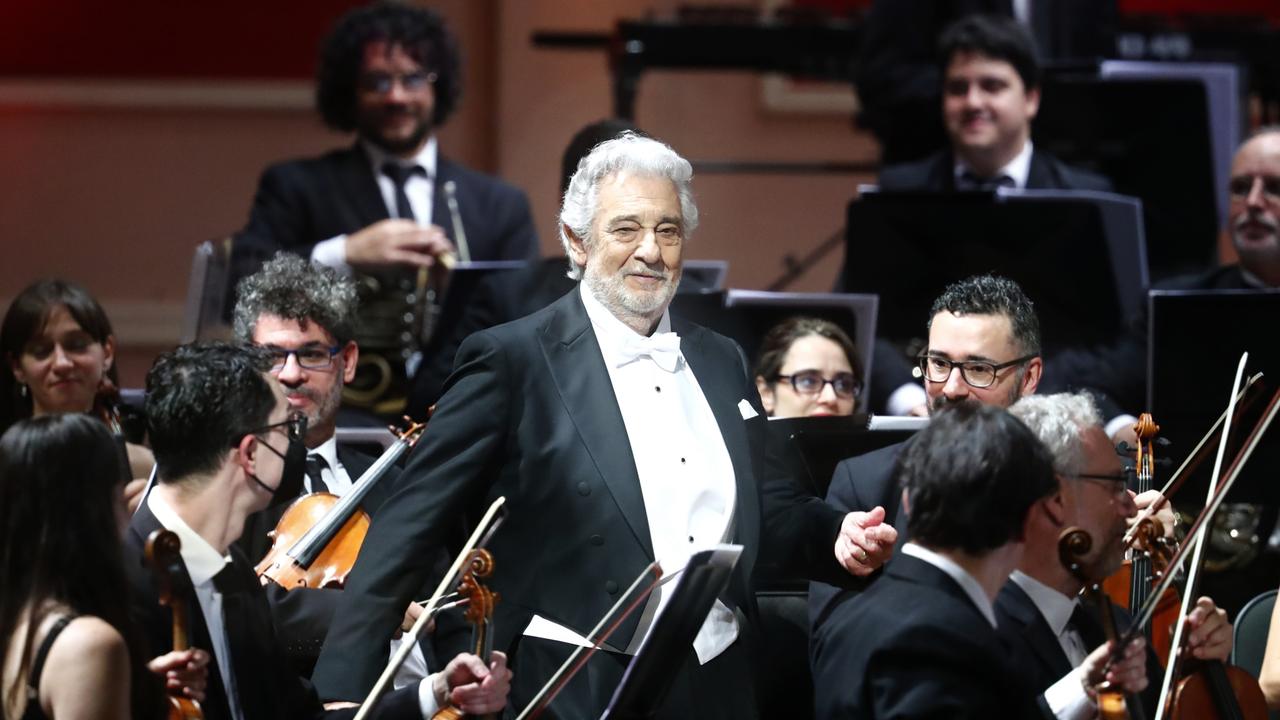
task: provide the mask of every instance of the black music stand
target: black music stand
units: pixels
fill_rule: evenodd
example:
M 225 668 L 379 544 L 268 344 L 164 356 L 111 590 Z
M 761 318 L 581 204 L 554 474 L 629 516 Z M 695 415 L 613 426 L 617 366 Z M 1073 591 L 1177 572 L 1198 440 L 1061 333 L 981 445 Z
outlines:
M 1099 192 L 1003 190 L 996 192 L 959 192 L 939 193 L 866 191 L 848 206 L 846 259 L 840 286 L 848 292 L 879 294 L 879 336 L 905 344 L 922 336 L 931 303 L 948 284 L 976 274 L 997 273 L 1017 281 L 1035 304 L 1047 353 L 1059 347 L 1109 342 L 1123 329 L 1123 321 L 1136 315 L 1148 284 L 1140 202 L 1132 198 Z
M 1263 387 L 1274 388 L 1280 380 L 1280 337 L 1271 330 L 1280 314 L 1280 291 L 1219 290 L 1215 291 L 1155 291 L 1150 292 L 1147 403 L 1164 436 L 1171 441 L 1166 452 L 1178 465 L 1226 406 L 1230 383 L 1242 352 L 1250 352 L 1245 377 L 1263 371 Z M 1265 436 L 1228 497 L 1228 501 L 1280 505 L 1280 486 L 1274 481 L 1280 471 L 1280 434 L 1272 432 Z M 1214 457 L 1211 453 L 1173 499 L 1178 506 L 1196 511 L 1203 506 Z M 1266 399 L 1242 412 L 1225 460 L 1229 463 L 1259 416 Z
M 653 717 L 661 707 L 691 648 L 692 643 L 717 598 L 727 586 L 734 568 L 743 548 L 739 545 L 720 545 L 694 554 L 682 572 L 670 599 L 632 659 L 601 720 L 636 720 Z

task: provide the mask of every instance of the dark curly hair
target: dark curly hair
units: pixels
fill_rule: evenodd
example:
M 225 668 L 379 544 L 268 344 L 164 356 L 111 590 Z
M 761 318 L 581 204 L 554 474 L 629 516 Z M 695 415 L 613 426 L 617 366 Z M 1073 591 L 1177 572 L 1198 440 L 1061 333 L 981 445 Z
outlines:
M 948 285 L 933 304 L 929 314 L 929 327 L 936 316 L 943 311 L 958 315 L 974 314 L 1003 315 L 1009 319 L 1014 342 L 1023 355 L 1039 354 L 1041 350 L 1041 339 L 1039 321 L 1032 302 L 1017 283 L 1007 278 L 995 275 L 978 275 Z
M 365 47 L 370 43 L 381 42 L 400 47 L 426 70 L 437 75 L 434 82 L 435 100 L 432 121 L 434 127 L 441 127 L 457 105 L 462 90 L 460 57 L 456 41 L 440 16 L 428 9 L 388 0 L 352 10 L 342 17 L 322 45 L 317 74 L 316 105 L 325 123 L 336 130 L 348 132 L 356 129 L 356 90 Z
M 282 251 L 254 274 L 241 280 L 237 286 L 237 301 L 234 311 L 233 328 L 236 339 L 243 343 L 252 343 L 256 325 L 264 314 L 288 320 L 310 320 L 332 334 L 340 346 L 354 339 L 358 301 L 357 291 L 354 283 L 331 268 L 311 262 L 293 254 Z
M 266 373 L 270 366 L 269 355 L 259 348 L 225 343 L 183 345 L 161 355 L 146 376 L 146 410 L 148 433 L 156 460 L 158 479 L 162 482 L 180 483 L 193 474 L 212 472 L 220 466 L 227 453 L 243 435 L 265 426 L 275 405 L 275 397 Z
M 1053 493 L 1057 487 L 1050 453 L 1025 424 L 1001 408 L 975 403 L 960 403 L 936 412 L 927 427 L 915 435 L 898 458 L 893 475 L 908 494 L 908 535 L 930 548 L 956 550 L 980 556 L 1013 540 L 1022 540 L 1026 514 L 1035 502 Z

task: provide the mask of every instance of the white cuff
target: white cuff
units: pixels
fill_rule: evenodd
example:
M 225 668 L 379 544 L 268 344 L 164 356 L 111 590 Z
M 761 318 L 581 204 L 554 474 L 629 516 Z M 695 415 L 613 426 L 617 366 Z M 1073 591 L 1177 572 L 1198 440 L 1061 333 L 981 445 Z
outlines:
M 346 259 L 345 246 L 347 235 L 340 235 L 320 242 L 314 246 L 310 256 L 312 262 L 330 267 L 345 275 L 350 275 L 352 270 Z
M 1043 696 L 1050 710 L 1058 720 L 1084 720 L 1094 717 L 1096 706 L 1086 693 L 1080 676 L 1081 668 L 1076 668 L 1062 678 L 1044 692 Z
M 1122 427 L 1134 425 L 1138 422 L 1138 418 L 1128 414 L 1123 414 L 1113 418 L 1106 423 L 1104 429 L 1108 438 L 1113 437 Z
M 914 383 L 907 383 L 898 387 L 889 397 L 887 403 L 887 414 L 893 416 L 907 416 L 912 409 L 928 403 L 928 397 L 923 387 Z
M 420 681 L 418 689 L 419 706 L 424 720 L 430 720 L 440 709 L 433 691 L 434 679 L 435 675 L 432 675 Z

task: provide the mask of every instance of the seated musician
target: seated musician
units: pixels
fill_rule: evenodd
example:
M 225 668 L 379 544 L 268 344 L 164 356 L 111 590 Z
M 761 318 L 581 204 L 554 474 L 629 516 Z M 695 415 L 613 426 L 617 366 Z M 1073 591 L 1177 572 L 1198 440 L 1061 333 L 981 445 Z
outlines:
M 272 357 L 272 374 L 280 383 L 291 410 L 305 415 L 308 419 L 306 474 L 301 492 L 326 492 L 343 497 L 375 460 L 354 448 L 338 444 L 334 435 L 344 386 L 354 377 L 360 349 L 354 339 L 358 302 L 355 284 L 334 270 L 282 252 L 253 275 L 238 283 L 233 332 L 239 341 L 264 347 Z M 283 646 L 303 676 L 310 676 L 337 602 L 335 591 L 315 589 L 286 590 L 273 582 L 265 586 Z M 252 563 L 260 563 L 272 545 L 268 535 L 278 524 L 290 498 L 281 498 L 281 503 L 248 517 L 243 534 L 236 543 Z M 393 491 L 401 470 L 392 465 L 361 501 L 361 508 L 372 516 Z M 411 602 L 406 621 L 410 624 L 420 606 Z M 421 665 L 421 654 L 414 654 L 414 666 Z
M 169 641 L 169 613 L 156 604 L 151 580 L 139 562 L 146 538 L 157 528 L 168 528 L 182 539 L 181 556 L 196 602 L 190 615 L 192 644 L 208 649 L 213 656 L 204 707 L 207 718 L 233 719 L 318 717 L 324 712 L 310 684 L 297 675 L 284 653 L 260 583 L 242 552 L 234 546 L 248 516 L 267 507 L 277 493 L 286 493 L 301 481 L 305 451 L 299 425 L 279 384 L 269 375 L 270 356 L 258 349 L 217 344 L 181 347 L 160 357 L 147 375 L 148 428 L 158 463 L 158 484 L 131 521 L 126 541 L 135 620 L 153 647 Z M 429 717 L 449 700 L 470 713 L 492 712 L 504 706 L 510 675 L 500 654 L 488 668 L 474 656 L 460 656 L 428 680 L 387 694 L 378 707 L 381 717 Z
M 127 582 L 119 544 L 128 521 L 116 444 L 101 422 L 76 414 L 47 414 L 15 423 L 0 439 L 0 606 L 0 717 L 27 720 L 86 718 L 105 720 L 156 717 L 160 711 L 160 686 L 146 670 L 164 676 L 168 690 L 202 700 L 209 654 L 197 649 L 165 653 L 144 665 L 149 654 L 130 624 Z
M 1048 708 L 1059 717 L 1092 717 L 1094 707 L 1081 691 L 1086 651 L 1104 640 L 1100 617 L 1079 597 L 1084 584 L 1067 570 L 1058 557 L 1058 537 L 1070 525 L 1086 529 L 1095 544 L 1083 561 L 1086 574 L 1099 582 L 1119 569 L 1124 558 L 1126 521 L 1139 513 L 1131 492 L 1127 490 L 1121 463 L 1088 394 L 1059 394 L 1023 397 L 1009 411 L 1024 422 L 1050 450 L 1059 484 L 1057 492 L 1036 508 L 1030 521 L 1022 560 L 996 599 L 996 611 L 1003 635 L 1015 650 L 1025 651 L 1024 657 Z M 1224 612 L 1209 597 L 1200 597 L 1187 619 L 1187 647 L 1193 657 L 1226 661 L 1232 646 L 1232 629 Z M 1148 691 L 1140 696 L 1148 718 L 1155 715 L 1161 669 L 1154 653 L 1148 653 L 1147 671 Z M 1122 611 L 1121 630 L 1127 629 L 1128 615 Z
M 1033 304 L 1018 284 L 1004 277 L 986 275 L 972 277 L 949 285 L 931 306 L 927 348 L 918 360 L 931 413 L 952 404 L 981 403 L 1006 408 L 1020 398 L 1035 393 L 1042 383 L 1064 389 L 1062 381 L 1045 378 L 1041 349 L 1040 324 Z M 841 510 L 861 510 L 881 514 L 894 529 L 905 528 L 906 514 L 899 502 L 900 488 L 893 484 L 891 470 L 904 445 L 900 443 L 839 462 L 827 494 L 827 502 Z M 810 583 L 810 624 L 816 629 L 822 623 L 839 589 L 819 583 Z M 1138 497 L 1136 501 L 1141 508 L 1155 501 L 1159 493 L 1153 492 Z M 860 551 L 871 552 L 875 538 L 861 538 Z M 907 538 L 900 532 L 898 543 Z
M 918 190 L 941 192 L 956 190 L 988 190 L 1000 187 L 1040 189 L 1112 190 L 1108 179 L 1064 163 L 1045 152 L 1034 149 L 1030 137 L 1031 123 L 1038 111 L 1040 99 L 1040 72 L 1033 41 L 1025 28 L 1012 18 L 977 14 L 956 21 L 943 32 L 938 43 L 938 55 L 942 68 L 942 117 L 950 147 L 919 161 L 887 166 L 880 171 L 879 186 L 885 191 Z
M 384 379 L 394 383 L 384 400 L 404 400 L 407 367 L 403 354 L 426 338 L 402 339 L 401 332 L 416 334 L 425 320 L 419 312 L 415 273 L 462 249 L 460 239 L 464 234 L 471 261 L 535 259 L 540 248 L 527 199 L 520 189 L 448 159 L 440 149 L 437 132 L 457 108 L 462 88 L 460 54 L 456 38 L 436 11 L 410 3 L 382 1 L 356 8 L 339 20 L 321 48 L 317 71 L 317 108 L 325 124 L 335 131 L 355 134 L 355 144 L 316 157 L 282 162 L 263 171 L 246 226 L 236 237 L 235 250 L 248 273 L 282 249 L 347 272 L 359 271 L 363 297 L 361 337 L 367 357 L 378 355 L 387 361 L 362 367 L 361 388 L 370 389 Z M 437 390 L 444 376 L 419 378 Z M 407 313 L 414 322 L 400 322 Z
M 824 718 L 1040 718 L 1031 681 L 1007 649 L 998 631 L 992 603 L 1023 555 L 1027 530 L 1040 506 L 1049 501 L 1058 487 L 1047 450 L 1023 424 L 998 407 L 963 403 L 936 414 L 931 423 L 908 443 L 896 464 L 893 478 L 904 490 L 903 502 L 910 510 L 907 529 L 912 538 L 871 588 L 838 604 L 812 640 L 816 716 Z M 1105 645 L 1090 655 L 1085 677 L 1099 683 L 1104 676 L 1137 691 L 1144 685 L 1142 643 L 1136 642 L 1125 652 L 1123 661 L 1104 673 L 1109 651 Z
M 1155 290 L 1272 290 L 1280 288 L 1280 126 L 1268 126 L 1258 130 L 1239 147 L 1232 161 L 1230 182 L 1227 189 L 1230 200 L 1227 231 L 1238 256 L 1238 262 L 1213 267 L 1198 273 L 1169 278 L 1154 285 Z M 1097 357 L 1090 369 L 1097 379 L 1097 384 L 1129 410 L 1143 407 L 1147 385 L 1148 321 L 1144 302 L 1141 311 L 1129 324 L 1129 332 L 1114 346 Z
M 863 386 L 862 373 L 852 340 L 839 326 L 829 321 L 811 317 L 793 317 L 771 328 L 764 338 L 756 365 L 756 384 L 767 416 L 782 418 L 827 415 L 851 415 L 855 410 Z
M 19 419 L 57 412 L 83 412 L 108 417 L 116 400 L 115 389 L 118 384 L 115 335 L 105 311 L 86 289 L 74 283 L 55 279 L 45 279 L 28 286 L 11 303 L 0 328 L 0 349 L 6 368 L 0 374 L 0 432 Z M 136 506 L 154 462 L 151 452 L 142 445 L 127 442 L 126 449 L 133 481 L 129 483 L 126 493 L 131 509 Z

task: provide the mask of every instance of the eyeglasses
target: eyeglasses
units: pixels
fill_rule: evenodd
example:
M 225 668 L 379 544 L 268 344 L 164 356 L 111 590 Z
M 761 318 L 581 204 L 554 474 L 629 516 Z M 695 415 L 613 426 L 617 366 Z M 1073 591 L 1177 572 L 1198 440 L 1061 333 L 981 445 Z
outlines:
M 1039 356 L 1033 353 L 1002 363 L 993 363 L 985 361 L 954 361 L 931 355 L 922 355 L 917 358 L 918 366 L 912 373 L 917 377 L 925 377 L 929 382 L 942 383 L 949 379 L 953 368 L 958 368 L 964 381 L 971 386 L 979 389 L 991 386 L 996 380 L 1001 370 L 1024 363 Z
M 819 370 L 806 370 L 788 376 L 780 375 L 773 377 L 774 382 L 783 380 L 787 381 L 796 393 L 804 395 L 817 395 L 821 393 L 827 384 L 831 384 L 833 390 L 838 397 L 847 399 L 859 397 L 863 384 L 851 373 L 838 373 L 831 379 L 825 378 Z
M 294 413 L 286 420 L 251 429 L 238 435 L 233 442 L 233 447 L 239 443 L 239 439 L 247 435 L 252 435 L 256 436 L 264 434 L 278 428 L 284 428 L 289 441 L 294 442 L 302 440 L 307 430 L 307 417 L 300 413 Z M 273 452 L 284 457 L 275 448 L 271 448 Z M 270 444 L 264 443 L 270 448 Z
M 397 74 L 374 72 L 361 74 L 358 79 L 358 87 L 365 92 L 384 94 L 390 92 L 398 81 L 405 92 L 418 92 L 437 81 L 437 73 L 419 70 L 407 73 Z
M 1280 204 L 1280 176 L 1266 176 L 1242 175 L 1231 178 L 1228 185 L 1228 190 L 1233 199 L 1244 200 L 1250 195 L 1258 180 L 1262 181 L 1262 194 L 1268 202 Z
M 1092 474 L 1082 473 L 1072 476 L 1077 479 L 1095 483 L 1105 487 L 1113 494 L 1118 497 L 1126 493 L 1128 489 L 1128 480 L 1127 476 L 1122 474 L 1108 475 Z
M 271 372 L 276 373 L 282 371 L 287 364 L 290 356 L 294 357 L 301 368 L 312 370 L 325 370 L 331 367 L 333 357 L 342 351 L 343 346 L 337 345 L 327 347 L 323 346 L 310 345 L 295 349 L 289 349 L 270 345 L 264 346 L 272 361 Z

